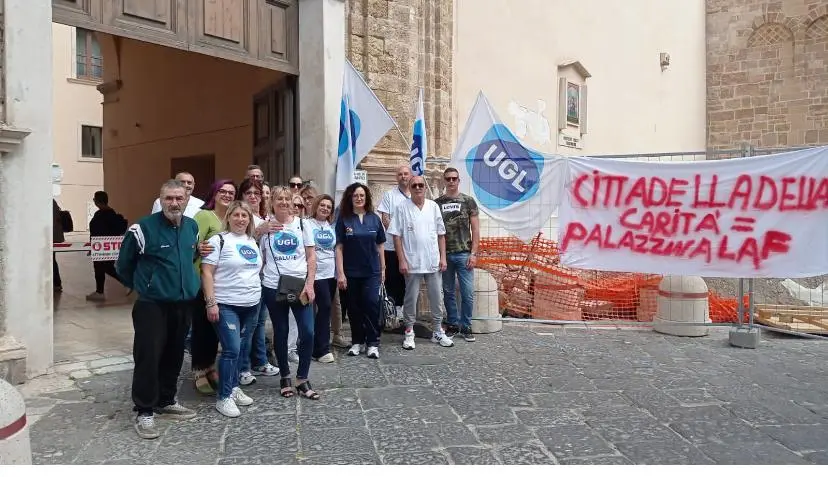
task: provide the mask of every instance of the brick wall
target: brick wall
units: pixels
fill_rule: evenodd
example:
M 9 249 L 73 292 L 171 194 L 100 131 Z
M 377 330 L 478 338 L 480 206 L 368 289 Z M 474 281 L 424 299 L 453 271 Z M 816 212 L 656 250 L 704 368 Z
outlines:
M 788 0 L 772 2 L 760 0 L 707 0 L 707 141 L 710 148 L 731 148 L 746 142 L 758 147 L 766 147 L 828 144 L 828 3 L 824 0 Z
M 393 167 L 408 160 L 412 126 L 418 89 L 423 86 L 429 156 L 449 156 L 453 142 L 451 131 L 452 104 L 451 100 L 452 82 L 453 0 L 347 0 L 346 8 L 347 57 L 364 76 L 366 80 L 397 122 L 405 138 L 401 138 L 397 131 L 391 130 L 361 165 L 368 170 L 370 182 L 379 177 L 394 180 Z M 387 173 L 372 174 L 381 170 Z

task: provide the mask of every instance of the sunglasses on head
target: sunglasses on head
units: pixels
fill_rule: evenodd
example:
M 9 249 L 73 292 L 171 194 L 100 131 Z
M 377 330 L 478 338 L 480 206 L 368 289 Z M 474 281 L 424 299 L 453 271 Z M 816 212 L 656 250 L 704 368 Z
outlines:
M 423 183 L 416 183 L 411 185 L 411 188 L 416 189 L 421 189 L 425 188 L 425 184 Z

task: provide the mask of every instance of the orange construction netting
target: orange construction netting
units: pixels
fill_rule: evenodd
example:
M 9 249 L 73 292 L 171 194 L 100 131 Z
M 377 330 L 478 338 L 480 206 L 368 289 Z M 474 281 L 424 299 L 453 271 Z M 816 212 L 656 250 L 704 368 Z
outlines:
M 654 275 L 575 269 L 561 265 L 559 252 L 556 242 L 542 238 L 540 234 L 527 244 L 514 237 L 490 237 L 481 239 L 478 262 L 478 267 L 491 273 L 498 284 L 500 310 L 506 316 L 522 318 L 575 321 L 590 320 L 652 321 L 656 313 L 659 286 L 662 276 Z M 711 290 L 708 295 L 709 315 L 713 323 L 737 322 L 737 298 L 722 296 Z M 745 309 L 747 309 L 747 296 L 745 296 Z

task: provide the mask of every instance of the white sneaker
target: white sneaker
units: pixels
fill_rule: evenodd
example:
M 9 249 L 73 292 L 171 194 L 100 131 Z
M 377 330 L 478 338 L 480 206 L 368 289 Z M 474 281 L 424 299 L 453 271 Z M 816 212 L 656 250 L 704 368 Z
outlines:
M 370 346 L 367 350 L 367 357 L 370 358 L 375 359 L 379 359 L 379 351 L 378 347 L 374 346 Z
M 244 386 L 248 386 L 253 384 L 256 383 L 256 378 L 252 375 L 250 371 L 245 371 L 241 373 L 240 372 L 239 383 Z
M 242 414 L 241 413 L 232 397 L 228 397 L 228 398 L 217 400 L 216 405 L 216 410 L 224 416 L 233 418 L 238 417 Z
M 348 356 L 358 356 L 362 350 L 362 345 L 357 344 L 353 344 L 350 348 L 348 352 Z
M 236 405 L 243 406 L 248 406 L 253 404 L 253 399 L 246 395 L 239 387 L 234 387 L 231 393 L 231 396 Z
M 134 427 L 140 438 L 147 439 L 154 439 L 159 437 L 160 433 L 155 425 L 154 415 L 150 414 L 148 415 L 140 415 L 136 417 Z
M 450 338 L 443 332 L 434 332 L 431 341 L 438 344 L 443 347 L 452 347 L 454 344 L 451 338 Z
M 289 361 L 291 362 L 298 363 L 299 361 L 299 357 L 297 351 L 289 351 L 288 356 Z
M 265 365 L 253 367 L 251 371 L 253 375 L 275 376 L 279 374 L 279 368 L 275 366 L 268 362 Z
M 412 328 L 405 330 L 405 337 L 402 345 L 402 349 L 411 350 L 415 349 L 415 334 Z
M 332 353 L 328 353 L 318 358 L 318 360 L 317 361 L 321 363 L 333 363 L 335 360 L 334 356 Z

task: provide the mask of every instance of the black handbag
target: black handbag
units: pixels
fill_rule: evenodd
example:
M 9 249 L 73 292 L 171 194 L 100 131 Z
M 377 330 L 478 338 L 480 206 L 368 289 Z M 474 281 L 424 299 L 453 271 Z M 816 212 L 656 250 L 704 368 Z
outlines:
M 276 301 L 278 303 L 285 303 L 292 304 L 300 301 L 300 297 L 305 286 L 307 277 L 302 278 L 281 274 L 273 247 L 270 233 L 268 233 L 267 241 L 279 276 Z
M 385 331 L 392 331 L 400 327 L 401 323 L 396 311 L 396 307 L 394 301 L 388 296 L 384 285 L 380 285 L 380 306 L 381 322 Z

